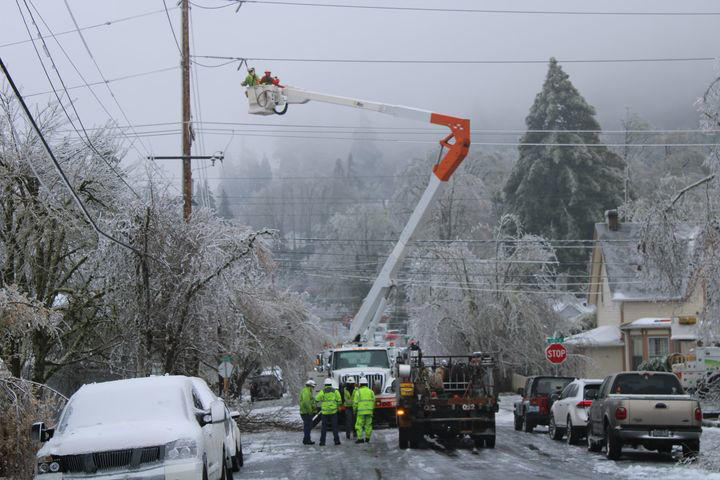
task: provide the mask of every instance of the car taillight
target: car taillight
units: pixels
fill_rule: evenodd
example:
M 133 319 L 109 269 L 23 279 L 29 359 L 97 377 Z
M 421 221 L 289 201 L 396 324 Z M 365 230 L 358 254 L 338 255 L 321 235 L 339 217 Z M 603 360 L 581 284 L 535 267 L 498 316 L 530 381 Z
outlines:
M 696 408 L 694 412 L 695 420 L 700 421 L 702 421 L 702 412 L 700 408 Z
M 592 406 L 592 401 L 588 400 L 585 400 L 578 402 L 577 405 L 578 408 L 588 408 Z
M 618 420 L 623 420 L 627 419 L 627 409 L 623 407 L 617 407 L 615 411 L 615 418 Z

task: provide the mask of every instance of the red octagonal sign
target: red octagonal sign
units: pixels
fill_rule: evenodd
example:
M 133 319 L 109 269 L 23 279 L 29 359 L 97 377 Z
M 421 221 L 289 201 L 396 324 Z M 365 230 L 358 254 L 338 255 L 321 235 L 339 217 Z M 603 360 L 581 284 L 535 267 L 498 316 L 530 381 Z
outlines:
M 547 346 L 545 351 L 546 357 L 550 363 L 555 364 L 562 364 L 567 358 L 567 351 L 566 347 L 562 344 L 555 343 Z

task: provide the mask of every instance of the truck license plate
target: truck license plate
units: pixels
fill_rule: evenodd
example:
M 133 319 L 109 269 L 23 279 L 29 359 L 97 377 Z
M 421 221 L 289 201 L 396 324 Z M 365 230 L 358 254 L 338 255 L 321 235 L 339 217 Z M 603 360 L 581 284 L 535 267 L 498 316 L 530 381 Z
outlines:
M 654 437 L 668 437 L 670 436 L 670 432 L 667 430 L 652 430 L 651 432 L 651 436 Z

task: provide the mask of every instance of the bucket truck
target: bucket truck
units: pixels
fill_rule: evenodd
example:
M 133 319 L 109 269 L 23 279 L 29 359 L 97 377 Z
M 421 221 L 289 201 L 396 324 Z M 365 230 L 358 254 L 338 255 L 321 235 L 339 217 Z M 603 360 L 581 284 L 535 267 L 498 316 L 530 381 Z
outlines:
M 395 348 L 387 345 L 371 345 L 373 332 L 386 306 L 409 243 L 431 209 L 432 204 L 468 153 L 470 145 L 470 120 L 409 107 L 319 93 L 291 86 L 269 85 L 249 86 L 246 91 L 249 104 L 249 113 L 261 115 L 284 115 L 291 104 L 304 104 L 311 101 L 316 101 L 372 111 L 447 127 L 451 132 L 438 143 L 448 151 L 433 168 L 429 183 L 356 315 L 350 324 L 348 340 L 352 343 L 330 350 L 327 363 L 323 367 L 342 391 L 348 379 L 354 377 L 356 384 L 363 375 L 377 394 L 375 416 L 378 421 L 386 420 L 393 425 L 396 420 L 395 380 L 392 373 L 392 366 L 395 361 Z

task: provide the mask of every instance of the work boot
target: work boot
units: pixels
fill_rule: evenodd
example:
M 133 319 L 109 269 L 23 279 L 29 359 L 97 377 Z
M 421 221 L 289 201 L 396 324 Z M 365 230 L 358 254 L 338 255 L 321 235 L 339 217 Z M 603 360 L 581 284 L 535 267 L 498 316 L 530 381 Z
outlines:
M 319 446 L 325 446 L 325 444 L 326 443 L 323 442 L 319 443 Z
M 365 443 L 369 443 L 370 439 L 368 438 L 367 437 L 364 441 Z
M 357 444 L 359 444 L 364 443 L 363 439 L 358 439 L 354 442 Z
M 339 441 L 335 441 L 334 444 L 337 445 L 341 445 L 341 442 Z
M 313 441 L 303 441 L 303 444 L 306 445 L 313 445 L 316 443 Z

